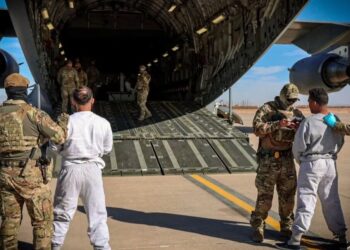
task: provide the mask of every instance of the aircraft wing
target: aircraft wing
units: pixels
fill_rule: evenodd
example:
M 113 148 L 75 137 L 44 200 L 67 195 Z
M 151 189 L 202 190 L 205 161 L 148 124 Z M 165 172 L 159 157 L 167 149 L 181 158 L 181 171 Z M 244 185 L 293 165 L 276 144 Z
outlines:
M 282 36 L 276 41 L 276 44 L 293 44 L 299 47 L 304 50 L 310 54 L 314 54 L 324 50 L 334 45 L 341 45 L 346 44 L 350 42 L 350 24 L 341 23 L 319 22 L 299 22 L 297 21 L 292 23 Z
M 0 9 L 0 41 L 2 37 L 16 37 L 16 34 L 13 27 L 12 23 L 8 10 L 4 9 Z

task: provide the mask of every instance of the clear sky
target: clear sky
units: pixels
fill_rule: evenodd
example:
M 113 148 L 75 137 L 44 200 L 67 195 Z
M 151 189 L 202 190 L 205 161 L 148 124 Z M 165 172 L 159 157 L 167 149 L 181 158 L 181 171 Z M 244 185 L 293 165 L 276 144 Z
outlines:
M 288 70 L 294 63 L 308 55 L 304 51 L 293 45 L 273 45 L 261 58 L 232 88 L 232 96 L 233 104 L 239 104 L 260 105 L 265 102 L 274 98 L 279 92 L 282 86 L 289 81 L 289 75 Z M 349 13 L 350 7 L 350 0 L 310 0 L 308 4 L 297 18 L 296 20 L 303 21 L 320 21 L 341 22 L 350 23 L 350 17 Z M 24 64 L 20 66 L 21 73 L 29 78 L 33 84 L 34 82 L 22 52 L 17 38 L 3 38 L 0 42 L 0 47 L 12 54 L 19 63 L 23 62 Z M 335 105 L 350 105 L 350 85 L 339 92 L 330 95 L 330 104 Z M 219 99 L 228 102 L 228 93 L 224 93 Z M 3 90 L 0 90 L 0 101 L 4 100 L 5 96 Z M 6 8 L 4 0 L 0 0 L 0 8 Z M 299 104 L 306 104 L 306 97 L 302 97 Z

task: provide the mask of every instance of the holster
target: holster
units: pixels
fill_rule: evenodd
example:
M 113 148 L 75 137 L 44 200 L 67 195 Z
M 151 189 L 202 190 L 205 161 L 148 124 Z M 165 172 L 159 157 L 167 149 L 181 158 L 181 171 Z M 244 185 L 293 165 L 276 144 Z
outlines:
M 43 180 L 43 183 L 46 184 L 52 179 L 52 165 L 50 160 L 45 157 L 41 157 L 37 162 L 37 166 L 40 168 Z

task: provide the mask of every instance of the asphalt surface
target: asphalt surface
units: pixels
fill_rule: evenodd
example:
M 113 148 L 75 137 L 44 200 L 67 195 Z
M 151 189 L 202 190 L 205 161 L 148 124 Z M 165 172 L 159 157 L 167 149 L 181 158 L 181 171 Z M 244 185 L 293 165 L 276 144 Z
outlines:
M 267 227 L 265 243 L 257 245 L 250 240 L 251 229 L 249 223 L 249 214 L 254 204 L 256 197 L 256 189 L 254 185 L 255 173 L 235 173 L 233 174 L 195 175 L 112 177 L 104 177 L 110 236 L 110 243 L 113 249 L 253 249 L 259 247 L 259 249 L 273 249 L 275 243 L 282 240 L 277 232 L 278 228 L 277 203 L 276 194 Z M 344 147 L 339 155 L 338 163 L 339 183 L 340 196 L 347 224 L 350 225 L 350 137 L 347 137 Z M 87 220 L 81 202 L 71 224 L 63 249 L 92 249 L 87 234 Z M 310 231 L 321 239 L 314 238 L 305 240 L 305 244 L 311 249 L 337 249 L 328 240 L 333 238 L 326 225 L 322 213 L 320 203 L 318 203 Z M 32 232 L 28 216 L 25 212 L 19 236 L 22 249 L 30 249 L 30 243 L 32 239 Z M 241 129 L 251 133 L 250 124 L 255 111 L 241 112 L 245 124 Z M 350 121 L 350 109 L 338 115 L 345 121 Z M 252 143 L 255 148 L 258 142 L 253 134 L 249 134 Z M 56 184 L 55 179 L 52 183 L 53 190 Z M 350 232 L 346 234 L 350 239 Z

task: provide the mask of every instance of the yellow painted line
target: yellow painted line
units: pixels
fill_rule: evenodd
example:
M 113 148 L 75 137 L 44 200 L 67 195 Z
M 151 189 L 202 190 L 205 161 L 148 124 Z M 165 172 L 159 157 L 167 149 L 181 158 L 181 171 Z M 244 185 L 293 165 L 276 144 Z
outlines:
M 250 214 L 255 208 L 232 194 L 224 190 L 218 186 L 202 177 L 198 175 L 194 174 L 195 175 L 191 175 L 191 177 L 208 188 L 210 189 L 224 198 L 230 201 L 244 210 Z M 268 216 L 265 221 L 267 224 L 277 231 L 280 231 L 280 224 L 277 220 L 270 216 Z M 302 242 L 306 243 L 310 243 L 311 241 L 303 239 L 302 238 Z M 320 248 L 315 248 L 307 247 L 308 250 L 317 250 Z
M 237 205 L 243 209 L 250 214 L 255 208 L 244 201 L 240 199 L 216 185 L 209 181 L 198 175 L 191 175 L 191 177 L 200 183 L 209 188 L 221 196 L 228 200 Z M 270 216 L 269 215 L 265 221 L 268 225 L 275 229 L 275 230 L 280 231 L 280 222 Z

